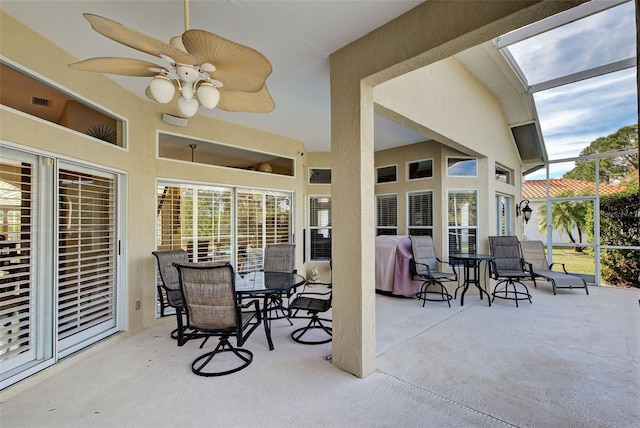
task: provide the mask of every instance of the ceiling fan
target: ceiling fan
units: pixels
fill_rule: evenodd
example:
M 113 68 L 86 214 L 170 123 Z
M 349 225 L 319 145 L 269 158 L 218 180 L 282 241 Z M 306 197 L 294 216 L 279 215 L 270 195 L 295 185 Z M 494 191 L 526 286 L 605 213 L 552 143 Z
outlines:
M 183 117 L 193 117 L 201 105 L 209 109 L 217 108 L 232 112 L 246 112 L 267 113 L 276 108 L 265 83 L 272 70 L 271 62 L 258 51 L 203 30 L 190 30 L 188 23 L 188 0 L 185 0 L 185 32 L 180 36 L 173 37 L 169 44 L 138 32 L 110 19 L 88 13 L 83 14 L 95 31 L 119 43 L 162 59 L 167 63 L 164 67 L 154 63 L 136 59 L 113 57 L 97 57 L 69 64 L 70 69 L 140 77 L 152 77 L 145 93 L 149 98 L 163 104 L 167 104 Z

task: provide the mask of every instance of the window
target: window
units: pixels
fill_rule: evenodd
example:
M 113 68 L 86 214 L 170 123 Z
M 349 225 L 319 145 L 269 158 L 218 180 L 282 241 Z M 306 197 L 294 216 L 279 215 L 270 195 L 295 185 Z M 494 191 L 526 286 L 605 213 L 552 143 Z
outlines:
M 377 168 L 377 175 L 376 182 L 377 184 L 386 183 L 391 183 L 397 181 L 397 165 L 388 166 L 382 167 Z
M 309 184 L 331 184 L 331 169 L 309 168 Z
M 396 193 L 391 195 L 376 195 L 376 203 L 377 207 L 376 209 L 377 235 L 397 235 L 397 197 Z
M 258 271 L 262 268 L 263 250 L 267 243 L 291 243 L 291 206 L 292 194 L 283 192 L 171 183 L 159 183 L 157 190 L 158 198 L 158 232 L 157 243 L 158 249 L 185 249 L 194 261 L 230 262 L 235 265 L 236 270 L 242 272 Z
M 477 158 L 467 158 L 447 157 L 447 176 L 452 177 L 477 177 L 478 173 L 478 167 Z
M 270 192 L 243 189 L 237 191 L 236 214 L 237 248 L 238 271 L 250 272 L 262 269 L 264 247 L 268 244 L 277 243 L 289 243 L 291 239 L 291 195 L 286 193 Z
M 407 163 L 407 180 L 413 180 L 427 178 L 433 178 L 433 159 L 427 159 L 423 160 Z
M 166 159 L 209 165 L 288 176 L 294 176 L 295 168 L 295 160 L 272 154 L 206 140 L 199 140 L 192 137 L 160 132 L 158 136 L 158 157 Z
M 433 236 L 433 192 L 431 191 L 408 193 L 408 218 L 408 231 L 409 235 L 420 236 Z
M 310 260 L 329 260 L 331 257 L 331 224 L 332 220 L 331 215 L 331 198 L 327 196 L 312 196 L 309 200 L 309 208 Z
M 125 130 L 126 122 L 118 117 L 99 108 L 35 76 L 28 72 L 0 61 L 0 80 L 2 84 L 2 104 L 14 109 L 89 136 L 107 144 L 121 147 L 125 147 Z M 29 94 L 37 94 L 37 96 L 29 96 Z M 24 88 L 30 88 L 26 92 Z
M 513 235 L 512 228 L 512 213 L 515 209 L 513 205 L 513 197 L 498 194 L 496 197 L 496 219 L 497 217 L 496 234 L 499 236 L 506 236 Z
M 509 184 L 513 184 L 513 170 L 509 169 L 498 164 L 496 164 L 495 167 L 495 177 L 496 181 L 497 181 Z
M 477 190 L 453 190 L 448 192 L 448 231 L 449 253 L 475 253 L 477 246 Z

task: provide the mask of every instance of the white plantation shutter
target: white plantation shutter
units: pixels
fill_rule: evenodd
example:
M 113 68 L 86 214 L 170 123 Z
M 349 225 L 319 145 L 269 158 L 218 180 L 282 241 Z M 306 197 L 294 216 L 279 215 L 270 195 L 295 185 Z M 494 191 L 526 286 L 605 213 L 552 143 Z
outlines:
M 34 275 L 33 270 L 35 249 L 34 234 L 35 202 L 34 197 L 37 193 L 34 176 L 34 163 L 7 158 L 4 154 L 0 159 L 0 224 L 2 228 L 2 239 L 0 243 L 0 362 L 2 373 L 34 359 L 36 354 L 35 319 L 35 311 Z
M 309 198 L 309 224 L 310 260 L 329 260 L 331 256 L 332 213 L 331 197 L 327 196 L 313 196 Z
M 266 244 L 275 243 L 289 243 L 291 235 L 291 223 L 290 219 L 291 211 L 291 196 L 287 194 L 268 193 L 266 196 L 265 228 L 266 234 Z
M 397 197 L 396 193 L 391 195 L 376 195 L 376 209 L 377 213 L 376 217 L 377 225 L 377 235 L 397 235 Z
M 227 261 L 235 264 L 236 271 L 256 271 L 262 269 L 263 248 L 268 243 L 287 243 L 291 241 L 291 205 L 292 193 L 247 189 L 240 189 L 159 182 L 157 188 L 157 249 L 184 249 L 191 254 L 197 241 L 199 249 L 194 256 L 196 261 Z
M 59 348 L 64 350 L 92 336 L 115 326 L 117 238 L 116 231 L 116 182 L 114 176 L 104 176 L 89 172 L 81 172 L 70 168 L 64 169 L 60 168 L 58 179 L 59 196 L 58 207 L 59 222 L 58 237 L 59 241 L 58 264 L 58 332 Z
M 262 269 L 262 249 L 265 245 L 264 228 L 264 219 L 266 207 L 264 195 L 260 191 L 240 190 L 237 192 L 236 209 L 237 257 L 239 271 L 256 271 Z
M 195 225 L 196 221 L 198 226 L 194 230 L 193 242 L 198 242 L 198 260 L 203 262 L 203 258 L 209 261 L 231 261 L 232 227 L 232 190 L 228 188 L 215 188 L 204 186 L 197 186 L 197 195 L 196 214 L 192 215 Z
M 472 253 L 476 252 L 477 242 L 477 190 L 456 190 L 448 192 L 448 223 L 449 253 Z
M 408 215 L 409 235 L 420 236 L 433 236 L 433 191 L 425 191 L 423 192 L 408 193 Z

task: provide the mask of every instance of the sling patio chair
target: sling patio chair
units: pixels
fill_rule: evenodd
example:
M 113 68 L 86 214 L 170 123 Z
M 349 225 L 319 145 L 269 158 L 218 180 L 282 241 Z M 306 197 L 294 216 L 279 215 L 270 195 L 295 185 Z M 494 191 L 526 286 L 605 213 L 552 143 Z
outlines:
M 309 320 L 306 326 L 297 329 L 292 332 L 291 336 L 294 341 L 303 344 L 311 345 L 328 343 L 332 341 L 332 327 L 327 324 L 333 321 L 329 318 L 324 318 L 319 315 L 329 311 L 332 306 L 332 279 L 327 283 L 314 282 L 306 284 L 302 292 L 298 293 L 289 306 L 290 318 L 300 318 Z M 324 290 L 306 291 L 307 285 L 315 287 L 320 286 L 327 288 Z M 332 259 L 329 261 L 330 275 L 332 275 Z M 306 312 L 306 315 L 299 315 L 299 311 Z
M 268 244 L 265 246 L 263 262 L 263 272 L 273 272 L 296 273 L 295 262 L 295 244 L 283 243 L 285 244 Z M 289 319 L 289 311 L 284 302 L 285 296 L 288 300 L 291 296 L 291 292 L 289 292 L 282 294 L 274 294 L 269 297 L 268 303 L 269 319 L 287 319 L 291 325 L 293 325 Z
M 525 262 L 528 264 L 533 275 L 534 286 L 537 287 L 536 278 L 542 278 L 551 282 L 554 296 L 556 293 L 556 289 L 560 288 L 571 289 L 585 289 L 587 296 L 589 293 L 586 281 L 580 277 L 568 273 L 565 267 L 564 263 L 553 263 L 549 265 L 543 241 L 537 240 L 532 241 L 522 241 L 521 246 Z M 553 270 L 553 266 L 560 266 L 563 271 Z
M 179 274 L 179 281 L 185 304 L 187 326 L 200 336 L 205 338 L 216 336 L 219 340 L 214 350 L 197 357 L 192 363 L 192 372 L 197 375 L 206 377 L 227 375 L 246 368 L 252 361 L 254 353 L 242 347 L 251 334 L 261 323 L 262 319 L 258 301 L 254 299 L 242 304 L 235 291 L 235 275 L 231 265 L 192 264 L 175 264 Z M 229 341 L 233 336 L 236 340 L 236 347 Z M 202 348 L 206 342 L 206 338 L 199 347 Z M 238 358 L 227 358 L 234 356 Z
M 442 261 L 435 256 L 434 246 L 432 237 L 428 236 L 410 236 L 413 257 L 410 261 L 412 279 L 418 277 L 423 283 L 420 290 L 416 295 L 418 299 L 423 301 L 423 308 L 427 300 L 432 301 L 446 301 L 451 308 L 450 301 L 454 298 L 441 282 L 458 282 L 458 277 L 455 266 L 451 263 Z M 441 271 L 439 266 L 443 266 L 447 265 L 451 267 L 452 272 Z M 433 289 L 438 286 L 440 289 Z
M 491 261 L 491 273 L 493 278 L 497 281 L 493 293 L 493 301 L 497 298 L 511 300 L 515 301 L 517 308 L 519 300 L 527 300 L 531 303 L 531 295 L 527 286 L 521 281 L 533 279 L 532 274 L 525 263 L 521 253 L 520 243 L 516 236 L 489 236 L 490 252 L 495 259 Z
M 176 338 L 179 346 L 183 346 L 188 339 L 189 335 L 185 332 L 185 328 L 183 320 L 184 312 L 184 304 L 179 284 L 178 272 L 173 263 L 185 263 L 189 261 L 189 257 L 187 252 L 181 249 L 175 250 L 160 250 L 152 252 L 157 261 L 158 271 L 160 275 L 162 283 L 158 288 L 158 292 L 165 294 L 168 305 L 175 309 L 177 328 L 171 333 L 171 337 Z

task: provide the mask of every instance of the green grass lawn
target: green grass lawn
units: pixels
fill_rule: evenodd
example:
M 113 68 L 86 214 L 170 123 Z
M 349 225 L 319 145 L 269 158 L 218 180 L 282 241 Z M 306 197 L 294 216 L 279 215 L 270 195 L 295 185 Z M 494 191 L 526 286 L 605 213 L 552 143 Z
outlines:
M 590 274 L 595 274 L 595 265 L 594 256 L 586 250 L 582 253 L 574 251 L 574 248 L 560 247 L 553 247 L 553 263 L 564 263 L 568 272 Z

